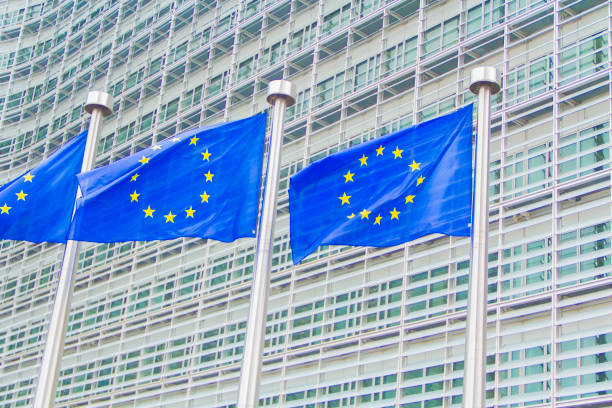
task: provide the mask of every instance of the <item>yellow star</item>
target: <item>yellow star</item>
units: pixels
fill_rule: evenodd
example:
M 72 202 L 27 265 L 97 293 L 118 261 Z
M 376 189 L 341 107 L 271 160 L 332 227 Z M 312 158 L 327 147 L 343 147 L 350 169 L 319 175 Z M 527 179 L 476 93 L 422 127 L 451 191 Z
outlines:
M 376 148 L 377 156 L 382 155 L 383 155 L 383 150 L 384 152 L 385 146 L 384 148 L 381 144 L 377 150 Z
M 153 146 L 152 149 L 154 150 L 158 150 L 162 148 L 160 145 L 157 144 Z
M 135 181 L 136 181 L 139 176 L 139 174 L 135 173 L 137 174 L 134 174 L 131 178 L 130 182 Z
M 343 193 L 343 196 L 339 197 L 338 198 L 342 201 L 341 204 L 342 205 L 346 203 L 346 204 L 350 204 L 349 199 L 352 197 L 345 194 L 347 193 Z
M 351 173 L 350 170 L 349 170 L 345 176 L 344 174 L 345 179 L 345 183 L 350 182 L 348 181 L 354 182 L 353 178 L 354 174 L 355 173 Z
M 208 198 L 209 200 L 210 195 L 207 194 L 205 190 L 204 193 L 201 195 L 200 196 L 202 199 L 201 203 L 205 202 L 208 203 Z
M 170 140 L 174 142 L 179 142 L 180 140 L 181 139 L 177 137 L 174 137 L 174 138 Z
M 365 209 L 359 213 L 361 215 L 361 219 L 365 219 L 363 218 L 369 219 L 369 215 L 371 212 L 366 209 Z
M 30 173 L 29 173 L 25 175 L 24 174 L 24 178 L 25 182 L 32 182 L 32 180 L 34 176 Z
M 363 154 L 361 158 L 359 160 L 361 164 L 359 165 L 361 166 L 366 165 L 367 167 L 367 161 L 368 157 Z
M 355 217 L 355 214 L 354 213 L 350 213 L 352 214 L 346 217 L 349 219 L 351 219 Z
M 166 218 L 166 223 L 170 222 L 174 223 L 174 218 L 176 215 L 177 214 L 172 214 L 171 211 L 166 215 L 163 216 Z
M 144 156 L 138 161 L 143 165 L 148 163 L 150 159 Z
M 134 193 L 130 194 L 131 200 L 131 202 L 135 202 L 134 201 L 138 202 L 138 198 L 140 194 L 136 192 L 136 190 L 135 189 Z
M 186 218 L 190 218 L 188 217 L 194 218 L 194 214 L 196 210 L 193 209 L 191 205 L 190 208 L 186 210 L 185 210 L 187 214 L 186 213 Z
M 405 201 L 406 205 L 408 203 L 414 203 L 413 199 L 416 197 L 413 195 L 408 195 L 405 197 Z
M 420 167 L 419 167 L 421 163 L 418 163 L 413 160 L 412 164 L 411 164 L 408 166 L 412 169 L 413 173 L 415 170 L 420 170 Z
M 20 200 L 21 200 L 25 201 L 25 197 L 29 194 L 24 193 L 22 189 L 19 193 L 16 193 L 18 202 Z
M 9 211 L 12 207 L 7 206 L 6 202 L 0 209 L 1 210 L 0 214 L 5 214 L 3 213 L 9 214 Z
M 381 221 L 383 217 L 378 214 L 378 215 L 375 219 L 374 225 L 381 225 L 380 222 Z
M 210 170 L 207 170 L 209 171 L 205 174 L 206 180 L 206 182 L 212 182 L 212 181 L 214 174 L 210 173 Z
M 203 160 L 210 161 L 209 159 L 210 155 L 210 152 L 209 154 L 208 150 L 207 148 L 205 152 L 201 153 L 203 156 Z
M 425 177 L 421 176 L 417 179 L 417 186 L 423 183 L 425 179 Z
M 393 211 L 390 211 L 391 217 L 391 219 L 398 219 L 399 221 L 398 215 L 401 213 L 395 209 L 397 208 L 394 208 Z
M 190 140 L 190 145 L 196 145 L 196 142 L 200 139 L 197 136 L 193 136 Z
M 148 206 L 148 208 L 144 210 L 143 210 L 145 214 L 145 218 L 149 217 L 153 218 L 153 213 L 155 210 L 150 208 L 150 206 Z
M 394 159 L 401 158 L 403 157 L 401 155 L 403 151 L 402 149 L 401 151 L 397 145 L 395 151 L 391 152 L 394 154 Z

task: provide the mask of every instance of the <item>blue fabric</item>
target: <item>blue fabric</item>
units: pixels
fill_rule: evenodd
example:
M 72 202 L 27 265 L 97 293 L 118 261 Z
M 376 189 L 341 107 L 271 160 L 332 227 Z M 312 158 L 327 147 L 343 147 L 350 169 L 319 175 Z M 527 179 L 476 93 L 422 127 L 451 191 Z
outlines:
M 260 114 L 249 118 L 188 131 L 166 140 L 120 161 L 78 176 L 83 195 L 77 202 L 77 208 L 70 233 L 70 239 L 93 242 L 111 242 L 173 239 L 179 237 L 192 237 L 209 238 L 229 242 L 241 237 L 251 237 L 255 235 L 266 121 L 266 114 Z
M 77 187 L 77 180 L 76 175 L 80 172 L 87 138 L 87 130 L 74 138 L 61 149 L 36 166 L 0 188 L 0 238 L 27 241 L 38 243 L 45 242 L 65 243 L 75 202 Z
M 472 207 L 472 105 L 455 112 L 362 144 L 319 160 L 291 178 L 289 193 L 290 217 L 290 233 L 293 262 L 297 264 L 321 245 L 328 244 L 381 247 L 397 245 L 432 233 L 469 237 Z

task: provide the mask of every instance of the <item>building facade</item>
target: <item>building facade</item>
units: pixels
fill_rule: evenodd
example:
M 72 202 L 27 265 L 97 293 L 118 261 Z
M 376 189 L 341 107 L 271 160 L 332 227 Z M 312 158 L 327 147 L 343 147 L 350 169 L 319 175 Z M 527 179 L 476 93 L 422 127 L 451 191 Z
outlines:
M 348 147 L 453 110 L 475 100 L 468 88 L 471 68 L 493 64 L 502 74 L 503 91 L 493 97 L 490 172 L 489 286 L 487 400 L 490 407 L 606 407 L 612 405 L 612 305 L 610 152 L 612 3 L 599 0 L 329 0 L 172 0 L 0 0 L 0 182 L 5 183 L 49 155 L 89 125 L 83 106 L 88 90 L 104 90 L 114 95 L 114 113 L 106 119 L 97 146 L 96 166 L 113 162 L 185 129 L 251 115 L 269 109 L 265 97 L 269 80 L 289 78 L 298 88 L 296 105 L 287 110 L 260 400 L 260 406 L 315 407 L 390 407 L 423 408 L 461 406 L 470 239 L 429 236 L 407 245 L 388 248 L 323 247 L 298 266 L 292 265 L 289 243 L 288 178 L 315 160 Z M 247 238 L 229 244 L 197 239 L 180 239 L 172 241 L 82 245 L 56 402 L 60 407 L 231 407 L 236 401 L 256 240 Z M 0 407 L 31 406 L 63 251 L 61 245 L 3 241 L 0 248 Z

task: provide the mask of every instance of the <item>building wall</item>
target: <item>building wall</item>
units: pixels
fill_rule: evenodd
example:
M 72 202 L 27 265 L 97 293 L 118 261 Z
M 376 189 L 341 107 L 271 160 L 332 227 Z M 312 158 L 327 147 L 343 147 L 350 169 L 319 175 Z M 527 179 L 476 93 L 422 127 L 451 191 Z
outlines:
M 295 268 L 289 248 L 288 178 L 313 161 L 361 142 L 453 110 L 475 100 L 468 88 L 471 68 L 493 64 L 502 74 L 503 92 L 493 97 L 490 187 L 488 371 L 487 405 L 497 407 L 602 407 L 612 405 L 612 308 L 610 125 L 611 114 L 610 39 L 612 4 L 599 0 L 460 0 L 330 0 L 230 1 L 198 0 L 16 1 L 0 1 L 0 182 L 8 181 L 47 156 L 88 126 L 82 107 L 88 90 L 105 90 L 114 95 L 114 114 L 106 118 L 97 151 L 97 166 L 113 162 L 180 131 L 210 123 L 240 118 L 266 110 L 267 82 L 283 77 L 296 83 L 298 103 L 287 112 L 260 404 L 265 406 L 334 407 L 344 406 L 457 407 L 461 404 L 465 324 L 469 263 L 469 238 L 430 237 L 392 248 L 323 247 Z M 254 239 L 243 239 L 230 244 L 195 239 L 82 246 L 57 398 L 57 406 L 229 407 L 235 404 L 253 268 Z M 31 406 L 63 250 L 60 245 L 2 241 L 0 252 L 0 407 Z

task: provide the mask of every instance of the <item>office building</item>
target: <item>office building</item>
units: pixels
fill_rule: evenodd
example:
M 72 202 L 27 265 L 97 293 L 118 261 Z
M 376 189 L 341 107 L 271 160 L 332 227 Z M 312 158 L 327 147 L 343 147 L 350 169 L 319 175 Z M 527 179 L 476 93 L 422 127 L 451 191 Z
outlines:
M 96 166 L 112 162 L 183 130 L 266 111 L 267 83 L 283 77 L 297 87 L 296 104 L 287 111 L 260 400 L 260 406 L 315 407 L 461 407 L 470 239 L 429 236 L 407 245 L 388 248 L 322 247 L 301 264 L 293 267 L 289 245 L 288 178 L 315 160 L 386 133 L 444 114 L 476 100 L 469 90 L 469 72 L 479 65 L 493 65 L 500 71 L 503 91 L 493 97 L 490 172 L 489 296 L 487 400 L 490 407 L 606 407 L 612 405 L 612 305 L 610 152 L 612 4 L 599 0 L 333 0 L 316 2 L 312 0 L 105 0 L 0 0 L 0 182 L 6 182 L 42 160 L 89 125 L 83 106 L 88 90 L 105 90 L 114 96 L 114 113 L 106 119 L 97 147 Z M 229 407 L 235 405 L 252 277 L 255 239 L 243 239 L 229 244 L 197 239 L 180 239 L 172 241 L 82 245 L 56 401 L 60 407 Z M 0 407 L 31 406 L 64 246 L 3 241 L 0 250 Z

